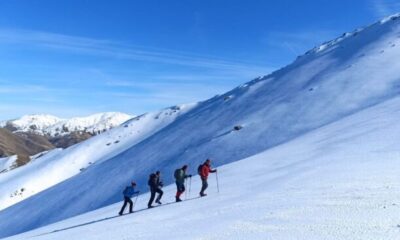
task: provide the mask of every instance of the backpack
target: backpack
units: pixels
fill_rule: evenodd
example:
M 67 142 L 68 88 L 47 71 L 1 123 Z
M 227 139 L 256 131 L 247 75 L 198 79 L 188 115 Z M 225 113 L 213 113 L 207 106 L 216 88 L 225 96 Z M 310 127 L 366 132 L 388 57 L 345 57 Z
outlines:
M 175 179 L 179 178 L 179 171 L 182 169 L 176 169 L 174 173 L 174 175 Z
M 199 175 L 203 174 L 202 173 L 202 169 L 204 165 L 205 164 L 201 164 L 199 165 L 197 170 Z
M 153 182 L 156 176 L 153 172 L 152 174 L 150 174 L 148 182 L 148 185 L 151 186 L 153 185 Z

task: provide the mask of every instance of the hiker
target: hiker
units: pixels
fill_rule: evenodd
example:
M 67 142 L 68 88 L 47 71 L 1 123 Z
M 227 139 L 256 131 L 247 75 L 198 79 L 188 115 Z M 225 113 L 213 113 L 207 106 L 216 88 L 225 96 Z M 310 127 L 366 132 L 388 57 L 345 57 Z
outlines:
M 163 185 L 162 180 L 161 182 L 160 175 L 161 175 L 160 171 L 155 172 L 157 173 L 152 173 L 149 177 L 148 184 L 150 188 L 150 191 L 151 195 L 148 204 L 148 208 L 152 208 L 153 207 L 152 204 L 155 198 L 156 193 L 159 193 L 155 202 L 161 205 L 162 204 L 160 200 L 161 200 L 163 193 L 164 192 L 160 189 Z
M 182 166 L 184 167 L 175 170 L 174 175 L 176 182 L 177 189 L 176 198 L 176 202 L 180 202 L 182 201 L 180 198 L 181 194 L 185 191 L 185 179 L 187 178 L 191 178 L 192 176 L 193 175 L 188 175 L 187 176 L 186 171 L 188 167 L 187 165 Z
M 202 187 L 200 192 L 200 196 L 202 197 L 208 195 L 203 192 L 207 189 L 208 186 L 208 182 L 207 181 L 209 173 L 213 173 L 217 172 L 217 169 L 211 169 L 211 160 L 209 159 L 207 159 L 203 164 L 199 166 L 198 171 L 199 174 L 202 182 Z
M 128 202 L 129 204 L 129 213 L 132 213 L 133 211 L 133 203 L 131 199 L 132 197 L 133 196 L 137 194 L 138 196 L 139 192 L 140 191 L 135 191 L 136 183 L 132 181 L 131 184 L 131 186 L 127 186 L 124 190 L 123 192 L 124 198 L 124 203 L 119 213 L 119 215 L 122 215 L 127 204 Z

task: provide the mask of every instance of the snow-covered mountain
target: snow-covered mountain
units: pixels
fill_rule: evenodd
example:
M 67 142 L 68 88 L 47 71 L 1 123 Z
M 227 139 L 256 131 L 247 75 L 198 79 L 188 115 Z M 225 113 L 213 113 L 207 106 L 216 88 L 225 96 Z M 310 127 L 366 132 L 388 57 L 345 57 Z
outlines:
M 123 113 L 113 112 L 95 114 L 87 117 L 67 119 L 61 119 L 57 117 L 49 115 L 27 115 L 15 120 L 6 121 L 0 122 L 0 157 L 5 157 L 16 156 L 12 164 L 8 160 L 8 164 L 2 163 L 6 160 L 0 160 L 0 172 L 9 171 L 30 162 L 32 156 L 45 151 L 56 148 L 66 148 L 90 138 L 95 135 L 103 132 L 117 126 L 134 117 Z M 8 166 L 3 168 L 1 166 Z
M 79 117 L 68 119 L 63 119 L 50 115 L 27 115 L 18 119 L 0 122 L 0 127 L 5 127 L 7 126 L 14 131 L 29 132 L 33 132 L 37 134 L 46 135 L 53 137 L 69 134 L 72 132 L 85 132 L 93 134 L 97 134 L 114 127 L 134 117 L 125 113 L 115 112 L 108 112 L 104 113 L 100 113 L 84 117 Z
M 400 137 L 400 96 L 315 130 L 293 140 L 246 159 L 218 167 L 219 186 L 220 192 L 217 192 L 216 177 L 210 174 L 208 196 L 204 198 L 197 198 L 201 184 L 197 176 L 193 177 L 191 184 L 191 192 L 187 192 L 187 201 L 176 204 L 167 204 L 174 201 L 175 185 L 164 187 L 163 206 L 147 210 L 148 194 L 141 195 L 134 208 L 135 213 L 118 217 L 122 202 L 110 205 L 103 208 L 10 238 L 10 240 L 25 239 L 52 240 L 84 239 L 91 240 L 126 239 L 146 240 L 151 239 L 201 239 L 224 240 L 240 239 L 309 240 L 355 240 L 399 239 L 400 196 L 399 157 L 397 142 Z
M 393 186 L 398 178 L 392 169 L 397 169 L 394 151 L 398 137 L 396 133 L 399 101 L 400 71 L 400 15 L 395 15 L 318 47 L 299 58 L 293 63 L 267 76 L 258 78 L 227 93 L 197 104 L 161 127 L 115 151 L 98 153 L 98 161 L 82 172 L 73 174 L 66 180 L 0 212 L 0 238 L 40 227 L 121 201 L 121 189 L 134 178 L 141 191 L 147 190 L 147 176 L 156 170 L 162 170 L 165 183 L 173 183 L 173 170 L 185 164 L 190 164 L 190 172 L 196 172 L 197 164 L 210 157 L 216 166 L 225 165 L 219 172 L 227 177 L 220 184 L 227 187 L 206 204 L 206 197 L 198 207 L 191 203 L 182 208 L 171 206 L 171 211 L 156 209 L 150 214 L 140 212 L 140 222 L 133 220 L 139 227 L 151 222 L 157 234 L 173 235 L 184 220 L 179 219 L 170 223 L 154 224 L 156 220 L 166 220 L 191 214 L 188 224 L 199 223 L 203 220 L 203 225 L 184 225 L 192 234 L 201 234 L 195 229 L 203 229 L 204 224 L 211 223 L 211 239 L 233 239 L 243 233 L 245 238 L 253 236 L 258 237 L 268 230 L 276 230 L 275 235 L 285 240 L 285 223 L 291 218 L 292 236 L 302 232 L 297 229 L 309 229 L 313 222 L 320 223 L 319 229 L 325 229 L 325 235 L 317 239 L 342 239 L 340 235 L 333 235 L 330 226 L 346 226 L 337 223 L 334 214 L 323 214 L 333 209 L 342 211 L 342 218 L 348 210 L 353 210 L 354 215 L 368 219 L 377 212 L 371 211 L 369 216 L 364 216 L 355 205 L 338 209 L 337 204 L 350 202 L 360 196 L 373 198 L 373 207 L 377 207 L 380 200 L 376 195 L 381 194 L 388 196 L 385 186 Z M 101 229 L 102 238 L 114 238 L 104 231 L 113 227 L 115 231 L 108 232 L 117 234 L 117 226 L 112 224 Z M 145 239 L 149 237 L 147 230 L 138 230 L 136 238 Z M 87 151 L 83 148 L 75 152 L 74 156 L 85 156 Z M 85 219 L 107 213 L 100 211 L 78 219 Z M 112 140 L 102 133 L 102 144 L 107 145 Z M 123 228 L 127 229 L 134 218 L 126 218 Z M 375 184 L 369 192 L 362 192 L 370 182 Z M 327 201 L 307 200 L 304 196 L 320 198 Z M 229 165 L 227 164 L 262 153 L 266 153 Z M 207 208 L 214 203 L 218 206 L 227 204 L 220 208 Z M 128 232 L 124 231 L 120 238 L 128 238 Z M 302 238 L 317 236 L 307 232 Z M 8 190 L 9 183 L 4 183 L 3 192 Z M 73 231 L 76 238 L 80 237 L 75 226 Z M 283 199 L 284 203 L 274 202 L 274 198 Z M 109 209 L 114 212 L 118 205 L 111 205 Z M 318 219 L 312 219 L 311 214 L 320 214 Z M 300 221 L 302 213 L 310 217 Z M 281 209 L 277 216 L 272 209 Z M 273 206 L 265 207 L 265 201 Z M 265 226 L 265 221 L 274 224 Z M 217 217 L 211 221 L 209 215 Z M 245 218 L 243 223 L 237 216 Z M 115 128 L 115 133 L 123 130 Z
M 126 122 L 122 125 L 114 128 L 104 133 L 95 136 L 86 141 L 80 143 L 66 149 L 57 149 L 31 157 L 32 161 L 26 165 L 0 175 L 0 192 L 6 193 L 0 196 L 0 209 L 4 209 L 29 197 L 39 192 L 86 170 L 93 165 L 99 164 L 100 162 L 121 152 L 132 146 L 158 131 L 173 121 L 182 114 L 190 109 L 193 106 L 189 104 L 165 109 L 158 112 L 149 113 L 134 118 Z M 4 167 L 8 167 L 13 158 L 0 159 Z

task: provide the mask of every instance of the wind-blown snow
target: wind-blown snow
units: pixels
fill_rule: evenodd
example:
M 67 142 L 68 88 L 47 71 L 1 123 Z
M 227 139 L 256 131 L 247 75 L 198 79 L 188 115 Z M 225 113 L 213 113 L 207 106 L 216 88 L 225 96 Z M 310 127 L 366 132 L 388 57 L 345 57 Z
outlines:
M 90 168 L 91 166 L 99 163 L 107 158 L 114 156 L 139 142 L 158 131 L 169 124 L 180 115 L 191 108 L 194 105 L 181 105 L 183 106 L 165 109 L 159 112 L 149 113 L 132 119 L 120 126 L 104 133 L 93 137 L 86 141 L 75 145 L 64 150 L 56 149 L 39 157 L 35 155 L 32 162 L 26 165 L 0 175 L 0 192 L 5 193 L 0 195 L 0 209 L 4 209 L 60 182 L 65 180 Z M 16 196 L 12 193 L 20 192 L 20 188 L 25 190 Z
M 293 179 L 294 185 L 300 192 L 296 199 L 301 199 L 303 187 L 318 198 L 329 192 L 325 179 L 319 186 L 315 181 L 326 175 L 326 180 L 334 181 L 334 186 L 340 186 L 336 193 L 333 187 L 332 194 L 337 197 L 347 189 L 341 187 L 354 177 L 361 188 L 372 179 L 362 177 L 362 171 L 366 170 L 372 178 L 378 177 L 374 169 L 383 169 L 381 162 L 364 166 L 358 148 L 368 150 L 368 143 L 353 144 L 349 147 L 343 146 L 340 142 L 358 143 L 359 135 L 372 140 L 361 125 L 362 121 L 349 122 L 350 126 L 359 131 L 358 135 L 349 128 L 339 128 L 329 134 L 322 134 L 324 127 L 393 99 L 399 95 L 400 77 L 400 19 L 394 18 L 388 21 L 379 22 L 331 44 L 297 59 L 294 63 L 265 77 L 256 79 L 225 94 L 200 103 L 174 120 L 167 126 L 116 154 L 103 155 L 103 160 L 71 178 L 0 212 L 0 221 L 7 223 L 0 225 L 0 237 L 23 232 L 112 204 L 121 200 L 120 190 L 134 178 L 145 191 L 148 174 L 156 170 L 171 174 L 174 169 L 189 162 L 192 173 L 199 163 L 210 157 L 219 166 L 249 157 L 301 137 L 313 131 L 323 135 L 311 145 L 289 148 L 277 155 L 264 155 L 263 159 L 272 159 L 271 161 L 261 160 L 245 161 L 233 171 L 227 170 L 227 178 L 233 186 L 241 179 L 247 184 L 240 183 L 244 193 L 233 193 L 240 190 L 225 183 L 227 194 L 217 198 L 232 201 L 239 206 L 243 200 L 247 211 L 257 212 L 264 200 L 274 205 L 273 200 L 264 198 L 271 192 L 262 191 L 264 185 L 271 182 L 283 183 L 279 189 L 287 190 L 284 184 Z M 298 205 L 289 201 L 287 206 L 306 207 L 305 212 L 287 209 L 297 214 L 308 214 L 307 207 L 322 202 L 300 201 Z M 365 117 L 385 125 L 385 117 L 381 121 L 378 110 Z M 376 147 L 371 145 L 372 150 L 364 159 L 372 161 L 368 156 L 385 158 L 389 155 L 375 153 Z M 247 225 L 239 219 L 236 223 L 245 230 L 254 227 L 257 234 L 257 225 Z M 212 232 L 219 232 L 218 228 L 220 219 L 216 218 L 215 222 L 210 220 Z M 282 225 L 278 230 L 285 235 L 285 220 L 284 216 L 278 220 Z M 360 166 L 360 170 L 355 168 L 353 176 L 344 166 L 346 162 L 351 167 Z M 277 179 L 261 178 L 262 174 L 269 171 Z M 172 174 L 163 176 L 166 183 L 172 183 Z M 218 211 L 216 215 L 228 212 L 236 207 Z M 233 228 L 231 234 L 240 234 L 244 231 Z M 147 222 L 158 218 L 153 215 L 147 215 Z M 383 148 L 387 148 L 395 142 L 384 142 Z M 298 226 L 299 231 L 308 226 L 306 222 Z M 285 192 L 275 195 L 271 195 L 277 198 L 285 197 Z M 178 216 L 184 216 L 193 208 L 188 208 Z M 252 185 L 252 179 L 260 180 L 261 184 Z M 376 137 L 380 136 L 380 127 L 376 126 Z M 310 177 L 301 182 L 299 176 L 305 177 L 309 173 Z M 139 232 L 139 236 L 147 237 L 148 232 Z M 336 160 L 339 155 L 343 160 L 328 162 L 331 158 Z M 393 182 L 390 177 L 377 180 Z M 257 199 L 242 200 L 253 195 Z M 335 181 L 335 175 L 344 181 Z M 386 124 L 381 131 L 387 133 Z M 247 179 L 240 178 L 242 171 Z M 392 167 L 387 173 L 392 177 Z M 263 214 L 262 219 L 268 219 L 268 215 Z M 325 209 L 313 208 L 314 212 Z M 294 151 L 292 158 L 286 154 L 292 154 L 290 150 Z M 252 232 L 244 232 L 251 237 Z M 320 168 L 324 174 L 317 173 Z M 388 161 L 390 168 L 394 164 Z M 293 221 L 298 225 L 303 222 Z M 335 149 L 343 150 L 335 153 Z M 209 237 L 216 238 L 216 234 Z
M 197 176 L 193 178 L 189 201 L 144 211 L 149 195 L 141 195 L 135 208 L 138 212 L 121 217 L 116 217 L 122 202 L 14 237 L 9 239 L 24 239 L 34 237 L 39 240 L 54 239 L 85 239 L 89 240 L 126 239 L 216 239 L 220 240 L 245 239 L 263 239 L 346 240 L 361 239 L 365 240 L 388 239 L 398 239 L 399 230 L 400 198 L 399 154 L 397 143 L 400 136 L 400 97 L 391 100 L 316 130 L 296 139 L 246 159 L 222 166 L 218 170 L 221 193 L 217 193 L 215 175 L 210 175 L 208 197 L 193 199 L 199 192 L 200 182 Z M 171 185 L 165 188 L 164 202 L 173 201 L 175 186 Z

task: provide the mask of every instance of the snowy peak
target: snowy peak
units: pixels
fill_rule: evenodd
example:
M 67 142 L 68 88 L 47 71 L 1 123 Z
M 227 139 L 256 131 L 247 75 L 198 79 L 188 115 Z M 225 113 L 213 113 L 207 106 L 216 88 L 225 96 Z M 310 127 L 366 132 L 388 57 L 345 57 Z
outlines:
M 380 25 L 391 25 L 392 23 L 397 24 L 397 23 L 400 19 L 400 13 L 398 13 L 390 16 L 386 17 L 379 21 L 366 27 L 364 27 L 358 28 L 350 32 L 346 32 L 341 35 L 341 36 L 329 41 L 325 42 L 318 46 L 308 51 L 303 55 L 298 57 L 300 58 L 307 55 L 316 54 L 325 51 L 331 50 L 338 47 L 342 47 L 339 44 L 345 40 L 358 36 L 358 34 L 376 28 L 380 28 L 381 30 L 382 26 Z
M 7 121 L 0 122 L 0 127 L 4 127 L 8 124 L 17 129 L 23 131 L 42 131 L 51 126 L 61 121 L 62 121 L 62 119 L 55 116 L 49 115 L 40 115 L 34 114 L 36 115 L 26 115 L 18 119 Z
M 68 119 L 63 119 L 50 115 L 27 115 L 15 120 L 6 121 L 0 122 L 0 127 L 6 127 L 15 132 L 31 132 L 42 135 L 48 135 L 52 137 L 65 135 L 70 133 L 79 131 L 93 134 L 97 134 L 104 131 L 119 125 L 124 122 L 133 117 L 133 116 L 124 113 L 116 112 L 108 112 L 104 113 L 100 113 L 84 117 L 79 117 Z
M 102 113 L 92 115 L 85 117 L 80 117 L 74 118 L 67 120 L 61 121 L 48 128 L 46 131 L 47 134 L 56 135 L 61 135 L 67 132 L 72 132 L 81 131 L 96 134 L 112 128 L 117 126 L 124 122 L 133 117 L 133 116 L 127 114 L 116 112 L 108 112 Z

